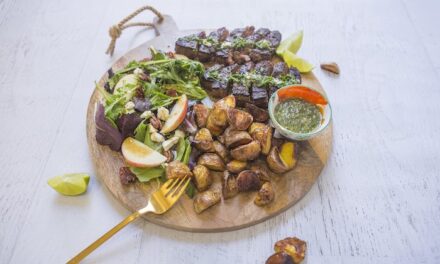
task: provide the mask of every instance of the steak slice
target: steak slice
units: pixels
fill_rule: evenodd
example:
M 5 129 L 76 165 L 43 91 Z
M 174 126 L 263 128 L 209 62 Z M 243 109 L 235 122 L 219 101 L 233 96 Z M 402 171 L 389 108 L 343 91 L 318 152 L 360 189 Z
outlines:
M 232 88 L 231 91 L 232 95 L 236 98 L 237 106 L 243 107 L 246 103 L 250 103 L 251 102 L 250 91 L 248 83 L 244 82 L 237 82 L 232 84 Z
M 262 108 L 260 108 L 251 103 L 246 103 L 245 106 L 245 110 L 252 115 L 255 122 L 266 122 L 269 118 L 269 116 L 268 111 Z
M 209 62 L 213 56 L 211 55 L 215 53 L 215 49 L 213 46 L 209 46 L 201 44 L 199 47 L 197 55 L 197 59 L 201 62 Z
M 273 68 L 272 75 L 274 77 L 279 77 L 279 76 L 287 74 L 289 70 L 288 66 L 283 62 L 279 62 L 275 64 Z
M 238 72 L 240 74 L 244 74 L 248 73 L 254 69 L 255 65 L 252 61 L 250 61 L 244 64 L 239 67 Z
M 198 43 L 198 41 L 199 37 L 195 34 L 187 36 L 179 38 L 178 38 L 175 44 L 175 50 L 177 54 L 181 54 L 184 55 L 190 59 L 193 59 L 197 57 Z
M 244 28 L 237 28 L 231 31 L 230 34 L 231 38 L 241 37 L 245 38 L 251 36 L 254 32 L 255 28 L 252 26 L 248 26 Z
M 271 75 L 273 70 L 273 66 L 272 62 L 268 60 L 258 62 L 255 66 L 255 69 L 256 73 L 267 76 L 269 76 Z
M 266 37 L 265 35 L 265 39 L 269 41 L 272 47 L 272 48 L 276 48 L 280 44 L 282 36 L 280 32 L 275 30 L 276 31 L 271 31 Z
M 270 30 L 266 28 L 259 28 L 259 29 L 255 31 L 252 35 L 247 38 L 250 40 L 256 42 L 262 39 L 270 33 Z
M 201 86 L 205 89 L 211 91 L 212 89 L 212 85 L 216 80 L 216 75 L 218 75 L 220 71 L 223 67 L 223 65 L 217 64 L 216 64 L 205 70 L 205 72 L 202 78 L 201 79 Z
M 269 50 L 265 49 L 261 49 L 255 48 L 257 49 L 252 49 L 249 54 L 250 57 L 252 61 L 256 63 L 257 62 L 264 60 L 270 60 L 272 56 L 274 53 L 274 51 Z
M 252 100 L 253 104 L 259 107 L 266 108 L 267 108 L 268 104 L 268 95 L 267 91 L 265 87 L 259 87 L 254 84 L 252 87 L 251 91 L 252 95 Z
M 236 64 L 235 64 L 222 68 L 219 71 L 217 79 L 212 83 L 210 91 L 211 96 L 218 98 L 222 98 L 226 96 L 227 96 L 228 92 L 229 82 L 229 76 L 234 73 L 238 68 L 239 66 Z
M 222 27 L 218 29 L 217 30 L 210 33 L 209 36 L 210 37 L 214 39 L 219 42 L 223 42 L 224 41 L 228 38 L 229 34 L 229 31 L 224 27 Z
M 216 51 L 214 57 L 214 61 L 217 63 L 226 65 L 230 65 L 234 63 L 232 56 L 232 50 L 228 48 L 224 48 Z
M 295 79 L 297 80 L 297 84 L 301 84 L 302 81 L 300 72 L 299 71 L 296 67 L 290 67 L 288 71 L 288 74 L 292 77 L 290 78 Z

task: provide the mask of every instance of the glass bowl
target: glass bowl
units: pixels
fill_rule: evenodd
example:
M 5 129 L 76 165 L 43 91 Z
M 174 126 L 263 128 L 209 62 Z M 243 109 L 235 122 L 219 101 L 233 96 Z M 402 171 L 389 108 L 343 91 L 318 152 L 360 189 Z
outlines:
M 278 91 L 285 89 L 289 89 L 295 87 L 303 87 L 311 89 L 318 92 L 316 89 L 302 85 L 292 85 L 290 86 L 282 87 L 272 94 L 269 100 L 268 109 L 271 121 L 273 125 L 279 133 L 288 138 L 294 140 L 299 140 L 301 141 L 310 139 L 316 136 L 326 129 L 329 124 L 331 120 L 332 114 L 332 110 L 327 98 L 325 94 L 319 92 L 323 97 L 327 99 L 327 105 L 321 105 L 323 109 L 322 121 L 320 125 L 313 130 L 307 133 L 297 133 L 289 130 L 283 127 L 279 124 L 275 118 L 274 113 L 275 108 L 279 101 L 278 95 Z

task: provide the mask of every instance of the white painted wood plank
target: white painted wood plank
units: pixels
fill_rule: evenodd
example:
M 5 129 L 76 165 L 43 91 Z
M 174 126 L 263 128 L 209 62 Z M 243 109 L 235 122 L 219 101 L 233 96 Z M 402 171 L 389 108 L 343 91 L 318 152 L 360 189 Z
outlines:
M 309 242 L 308 263 L 439 263 L 440 212 L 439 141 L 440 123 L 432 115 L 440 112 L 437 102 L 440 97 L 435 69 L 429 64 L 430 54 L 420 55 L 418 40 L 410 36 L 417 33 L 400 1 L 306 1 L 283 4 L 279 1 L 261 3 L 251 12 L 244 12 L 256 4 L 251 1 L 212 1 L 205 3 L 193 0 L 188 2 L 152 1 L 152 5 L 175 18 L 180 28 L 217 27 L 221 26 L 236 27 L 251 24 L 279 29 L 286 34 L 301 28 L 305 30 L 304 46 L 299 53 L 316 65 L 325 60 L 336 60 L 342 68 L 342 75 L 335 78 L 316 69 L 316 73 L 326 89 L 333 105 L 335 128 L 334 150 L 328 165 L 318 182 L 307 196 L 291 209 L 279 216 L 257 226 L 233 232 L 214 234 L 195 234 L 169 230 L 141 221 L 128 227 L 87 259 L 85 263 L 168 263 L 172 262 L 189 263 L 262 263 L 272 252 L 272 245 L 277 240 L 294 234 Z M 0 126 L 2 136 L 0 164 L 4 170 L 6 184 L 0 187 L 1 222 L 0 233 L 0 262 L 23 263 L 58 263 L 66 260 L 128 214 L 94 176 L 86 195 L 78 197 L 60 197 L 46 186 L 46 179 L 57 174 L 74 171 L 93 171 L 88 156 L 85 133 L 85 109 L 95 80 L 104 72 L 115 58 L 109 59 L 104 54 L 108 39 L 106 33 L 107 27 L 138 7 L 139 3 L 105 2 L 109 4 L 69 3 L 70 13 L 64 13 L 66 3 L 44 1 L 33 7 L 19 2 L 7 3 L 9 16 L 0 21 L 0 42 L 0 60 L 8 62 L 0 65 L 0 124 L 14 124 L 10 130 Z M 118 40 L 115 57 L 134 47 L 152 34 L 130 29 Z M 69 74 L 48 82 L 40 76 L 62 71 L 67 65 Z M 74 31 L 73 36 L 56 23 L 61 17 L 66 18 L 64 26 Z M 33 25 L 30 29 L 18 23 L 18 16 Z M 20 106 L 18 98 L 23 100 L 31 105 Z M 33 116 L 46 116 L 47 120 L 38 120 Z M 29 162 L 22 166 L 23 154 Z M 59 89 L 60 80 L 67 84 Z M 51 57 L 49 63 L 43 55 Z M 68 54 L 59 59 L 58 54 Z M 65 52 L 76 49 L 76 53 Z

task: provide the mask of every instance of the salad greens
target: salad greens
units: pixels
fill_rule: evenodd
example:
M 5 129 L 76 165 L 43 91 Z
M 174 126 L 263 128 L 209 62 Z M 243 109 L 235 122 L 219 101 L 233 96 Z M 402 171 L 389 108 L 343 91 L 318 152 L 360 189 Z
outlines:
M 149 168 L 145 168 L 129 167 L 130 171 L 134 174 L 135 174 L 139 181 L 143 183 L 150 181 L 150 180 L 163 177 L 164 174 L 165 176 L 165 170 L 163 166 L 157 166 L 159 167 Z

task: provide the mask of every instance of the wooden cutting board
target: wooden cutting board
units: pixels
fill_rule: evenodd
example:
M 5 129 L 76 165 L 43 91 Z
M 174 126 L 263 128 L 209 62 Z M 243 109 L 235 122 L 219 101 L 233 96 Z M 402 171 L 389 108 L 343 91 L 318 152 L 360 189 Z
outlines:
M 295 169 L 283 175 L 273 177 L 273 182 L 276 195 L 274 202 L 265 207 L 258 207 L 252 202 L 257 192 L 242 193 L 215 206 L 198 215 L 193 211 L 193 202 L 186 195 L 166 214 L 159 216 L 151 214 L 143 216 L 146 220 L 159 225 L 174 229 L 196 232 L 218 232 L 235 230 L 257 224 L 279 214 L 292 206 L 298 201 L 310 190 L 326 163 L 331 150 L 332 140 L 332 124 L 326 130 L 317 137 L 309 141 L 299 142 L 300 150 L 297 165 Z M 95 107 L 101 96 L 96 89 L 90 99 L 87 112 L 87 135 L 90 154 L 94 164 L 96 172 L 102 182 L 107 186 L 110 191 L 127 209 L 134 211 L 144 207 L 151 192 L 158 187 L 156 183 L 141 184 L 137 183 L 124 187 L 119 180 L 119 168 L 124 165 L 123 159 L 120 153 L 112 151 L 106 146 L 99 145 L 95 139 L 95 126 L 94 117 Z M 172 51 L 177 37 L 201 31 L 202 30 L 192 30 L 180 31 L 170 16 L 165 16 L 163 22 L 157 25 L 159 36 L 130 51 L 116 61 L 112 68 L 116 70 L 123 68 L 129 61 L 142 59 L 150 55 L 148 49 L 151 46 L 164 51 Z M 324 93 L 323 89 L 314 75 L 311 73 L 302 75 L 303 83 Z M 214 175 L 216 179 L 213 188 L 220 188 L 220 176 L 218 173 Z M 98 83 L 103 86 L 108 77 L 105 73 Z

